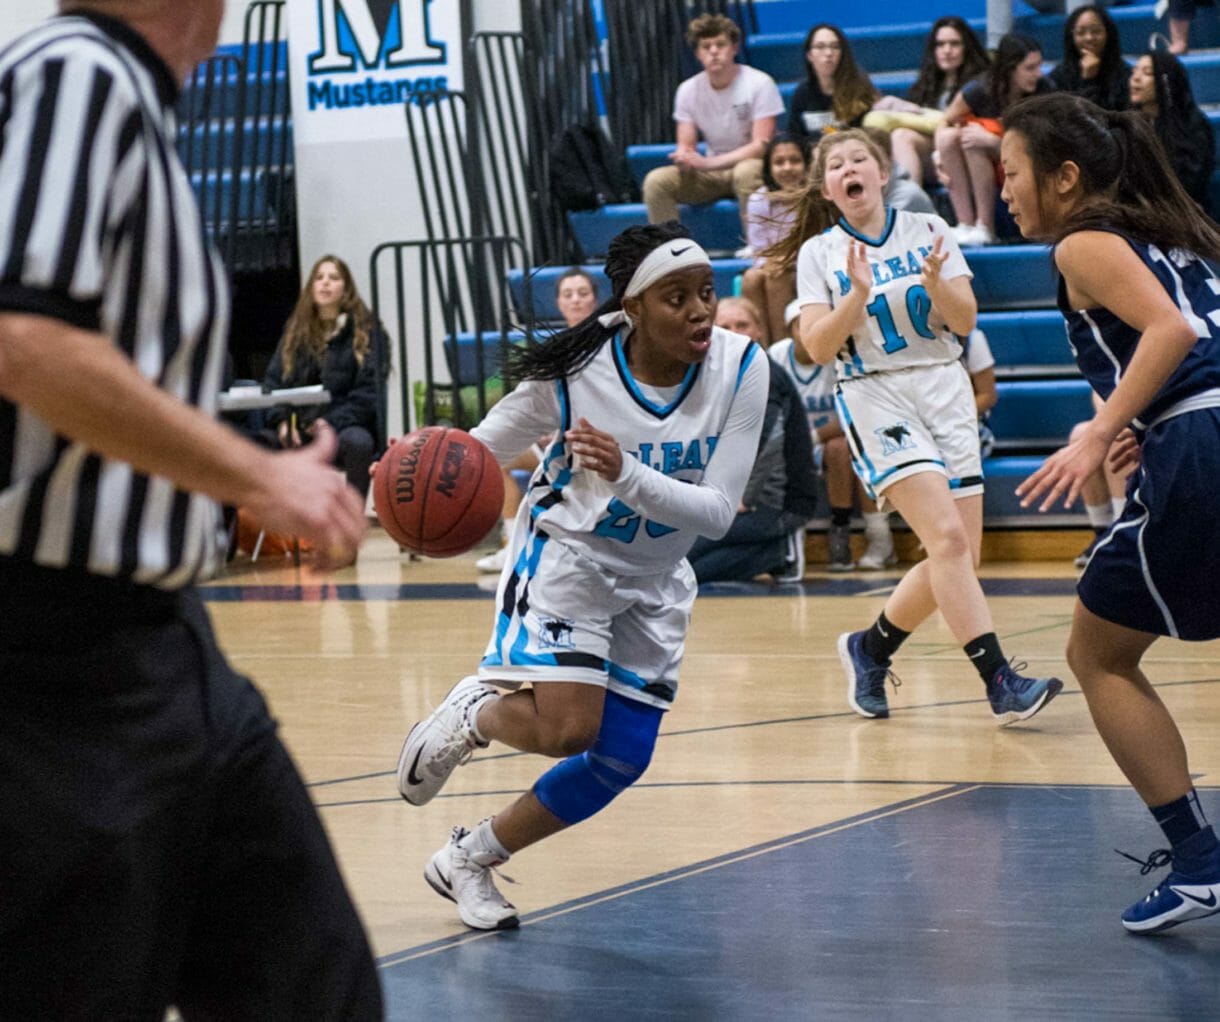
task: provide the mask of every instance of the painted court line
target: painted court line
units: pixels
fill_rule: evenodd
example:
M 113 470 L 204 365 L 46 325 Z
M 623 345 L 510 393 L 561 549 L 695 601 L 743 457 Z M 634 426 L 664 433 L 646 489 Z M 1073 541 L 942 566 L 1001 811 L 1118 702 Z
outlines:
M 732 853 L 688 867 L 684 867 L 611 890 L 587 896 L 557 907 L 530 914 L 521 918 L 522 928 L 658 887 L 830 835 L 980 789 L 982 783 L 959 787 L 955 787 L 846 820 Z M 378 960 L 378 968 L 387 968 L 490 937 L 502 935 L 497 931 L 481 931 L 464 934 L 386 956 Z

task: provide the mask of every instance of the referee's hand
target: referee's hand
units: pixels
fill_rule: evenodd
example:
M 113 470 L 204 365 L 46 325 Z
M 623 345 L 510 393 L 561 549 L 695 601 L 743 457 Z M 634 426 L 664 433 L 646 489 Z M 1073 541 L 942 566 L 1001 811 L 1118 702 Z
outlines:
M 269 458 L 269 470 L 262 475 L 258 491 L 249 503 L 252 510 L 270 531 L 292 534 L 307 540 L 314 546 L 313 565 L 324 570 L 351 564 L 367 528 L 363 500 L 331 463 L 337 449 L 337 438 L 332 428 L 321 422 L 309 446 L 277 453 Z

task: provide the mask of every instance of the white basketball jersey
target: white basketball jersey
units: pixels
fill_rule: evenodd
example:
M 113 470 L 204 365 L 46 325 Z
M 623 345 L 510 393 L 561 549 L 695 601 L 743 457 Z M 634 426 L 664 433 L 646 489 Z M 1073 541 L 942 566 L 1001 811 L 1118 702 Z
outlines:
M 768 354 L 775 363 L 786 371 L 793 382 L 805 408 L 811 433 L 822 427 L 837 417 L 834 396 L 835 375 L 833 367 L 815 364 L 805 365 L 796 360 L 794 352 L 795 341 L 789 337 L 775 343 L 768 350 Z
M 914 366 L 952 363 L 963 355 L 961 344 L 933 309 L 929 296 L 920 283 L 922 264 L 938 236 L 942 237 L 942 251 L 949 253 L 940 273 L 944 279 L 973 276 L 947 224 L 938 215 L 888 209 L 885 226 L 880 238 L 868 238 L 851 227 L 844 219 L 802 245 L 797 259 L 797 291 L 799 304 L 824 304 L 833 307 L 852 290 L 847 268 L 848 246 L 853 241 L 863 242 L 874 280 L 868 302 L 835 362 L 840 379 Z
M 563 540 L 618 575 L 654 574 L 679 563 L 703 529 L 724 533 L 738 507 L 757 449 L 769 383 L 767 362 L 760 348 L 743 336 L 713 327 L 710 349 L 702 363 L 692 365 L 681 384 L 670 388 L 648 387 L 632 377 L 620 332 L 603 345 L 590 363 L 573 376 L 552 381 L 526 381 L 494 406 L 473 434 L 488 445 L 501 464 L 509 464 L 539 434 L 555 433 L 533 475 L 523 505 L 537 529 Z M 652 472 L 628 464 L 615 484 L 574 464 L 563 433 L 581 419 L 614 436 L 624 453 Z

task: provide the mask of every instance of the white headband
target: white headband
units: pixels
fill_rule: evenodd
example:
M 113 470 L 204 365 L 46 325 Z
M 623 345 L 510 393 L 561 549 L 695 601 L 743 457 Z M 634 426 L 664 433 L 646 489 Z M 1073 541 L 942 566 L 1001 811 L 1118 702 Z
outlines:
M 697 266 L 710 266 L 711 262 L 707 252 L 696 242 L 690 238 L 680 237 L 664 243 L 650 252 L 639 265 L 630 280 L 624 293 L 624 298 L 635 297 L 663 278 L 679 270 Z M 629 322 L 626 314 L 622 309 L 600 316 L 598 321 L 608 329 Z

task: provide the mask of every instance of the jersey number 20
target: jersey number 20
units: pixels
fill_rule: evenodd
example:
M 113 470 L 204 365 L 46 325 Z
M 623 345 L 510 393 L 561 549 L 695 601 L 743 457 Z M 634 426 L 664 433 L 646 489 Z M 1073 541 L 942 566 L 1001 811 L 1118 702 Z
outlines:
M 595 534 L 627 543 L 634 542 L 642 520 L 647 535 L 652 538 L 659 538 L 677 530 L 648 519 L 644 519 L 635 511 L 616 497 L 609 501 L 606 516 L 601 519 L 593 530 Z

